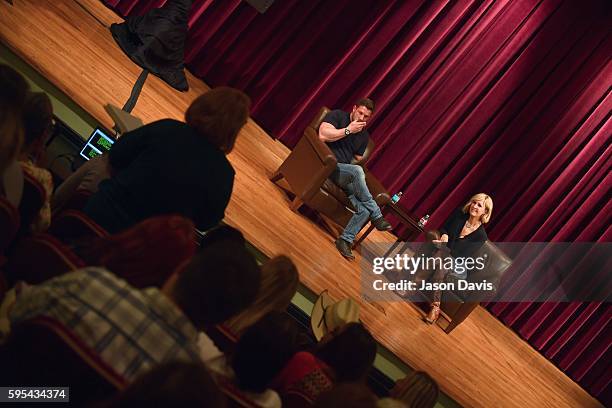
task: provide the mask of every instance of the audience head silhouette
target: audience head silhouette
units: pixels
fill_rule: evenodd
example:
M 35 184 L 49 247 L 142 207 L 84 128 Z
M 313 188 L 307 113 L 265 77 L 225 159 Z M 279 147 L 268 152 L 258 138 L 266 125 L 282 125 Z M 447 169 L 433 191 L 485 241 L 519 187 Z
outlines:
M 238 384 L 242 389 L 253 392 L 263 392 L 274 377 L 278 374 L 293 355 L 298 350 L 299 344 L 298 340 L 299 332 L 295 321 L 285 313 L 279 312 L 270 312 L 246 330 L 238 342 L 232 361 L 232 365 L 238 380 Z
M 38 151 L 43 147 L 46 137 L 50 134 L 53 121 L 53 108 L 50 99 L 45 93 L 39 92 L 28 93 L 23 110 L 24 136 L 24 143 L 23 150 L 27 150 L 30 153 Z
M 196 327 L 201 329 L 206 325 L 219 323 L 240 312 L 252 303 L 259 288 L 261 272 L 252 254 L 248 252 L 243 243 L 232 240 L 221 240 L 211 243 L 200 250 L 184 268 L 175 272 L 164 285 L 166 290 L 174 301 L 190 319 Z
M 281 255 L 269 260 L 262 265 L 261 270 L 261 280 L 260 287 L 255 300 L 249 308 L 224 323 L 234 334 L 239 335 L 250 326 L 258 321 L 262 316 L 271 311 L 282 311 L 286 310 L 297 290 L 299 279 L 298 271 L 294 263 L 287 256 Z
M 316 355 L 333 369 L 335 373 L 337 382 L 354 382 L 364 380 L 373 364 L 376 355 L 377 347 L 376 343 L 374 339 L 361 323 L 348 323 L 320 342 Z
M 7 65 L 0 64 L 0 175 L 4 172 L 11 162 L 15 160 L 21 149 L 23 141 L 23 128 L 21 114 L 29 86 L 22 75 Z
M 199 133 L 222 151 L 228 153 L 232 150 L 239 132 L 249 118 L 250 98 L 241 91 L 228 87 L 217 87 L 203 94 L 194 100 L 186 111 L 185 117 L 186 123 L 193 127 Z

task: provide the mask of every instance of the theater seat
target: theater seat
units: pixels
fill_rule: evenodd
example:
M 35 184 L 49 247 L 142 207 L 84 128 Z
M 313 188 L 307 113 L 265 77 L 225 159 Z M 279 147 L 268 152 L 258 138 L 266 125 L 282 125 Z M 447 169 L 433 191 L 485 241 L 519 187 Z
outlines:
M 119 375 L 98 356 L 96 352 L 83 343 L 73 332 L 55 320 L 45 317 L 38 317 L 14 325 L 8 339 L 0 348 L 0 384 L 15 386 L 63 386 L 70 387 L 70 402 L 72 406 L 84 406 L 92 402 L 106 399 L 127 385 L 127 381 Z
M 9 202 L 4 197 L 0 197 L 0 266 L 1 268 L 5 261 L 4 253 L 13 241 L 19 229 L 20 219 L 19 211 Z
M 63 243 L 56 238 L 46 233 L 37 233 L 19 240 L 11 251 L 11 255 L 6 263 L 5 270 L 7 278 L 11 284 L 21 280 L 31 284 L 37 284 L 49 279 L 85 266 L 85 263 L 79 258 Z
M 109 235 L 107 231 L 99 225 L 84 213 L 78 210 L 66 210 L 57 215 L 53 220 L 48 232 L 59 239 L 64 242 L 69 242 L 83 238 L 92 237 L 104 237 Z

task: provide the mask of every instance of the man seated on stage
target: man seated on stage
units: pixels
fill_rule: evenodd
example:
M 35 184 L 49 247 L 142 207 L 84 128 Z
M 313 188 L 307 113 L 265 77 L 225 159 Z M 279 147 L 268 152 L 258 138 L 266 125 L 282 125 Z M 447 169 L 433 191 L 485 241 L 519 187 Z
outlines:
M 358 162 L 361 160 L 369 142 L 369 133 L 365 128 L 374 111 L 374 102 L 370 99 L 364 98 L 357 101 L 350 113 L 339 110 L 333 110 L 326 115 L 319 128 L 319 138 L 326 143 L 335 155 L 337 160 L 337 168 L 329 178 L 344 190 L 356 211 L 340 236 L 336 241 L 336 247 L 343 256 L 349 259 L 354 259 L 351 249 L 351 245 L 356 235 L 369 218 L 377 229 L 383 231 L 392 229 L 391 225 L 383 218 L 381 211 L 371 194 L 366 183 L 364 169 L 359 165 L 350 163 L 354 160 Z

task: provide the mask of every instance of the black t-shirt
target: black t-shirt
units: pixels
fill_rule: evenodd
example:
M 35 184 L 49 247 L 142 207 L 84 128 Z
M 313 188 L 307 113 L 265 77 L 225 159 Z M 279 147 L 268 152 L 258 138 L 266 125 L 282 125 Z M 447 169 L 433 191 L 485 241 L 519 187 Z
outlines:
M 354 155 L 363 155 L 367 147 L 369 140 L 369 134 L 366 129 L 360 132 L 349 135 L 333 142 L 327 142 L 328 145 L 337 158 L 338 163 L 350 164 L 354 157 Z M 332 124 L 337 129 L 344 129 L 351 123 L 350 114 L 341 110 L 333 110 L 328 113 L 322 121 Z
M 476 230 L 462 238 L 459 237 L 466 220 L 469 218 L 469 214 L 463 212 L 462 208 L 458 207 L 449 217 L 446 221 L 443 227 L 439 230 L 441 234 L 446 234 L 449 236 L 447 245 L 451 250 L 451 254 L 455 257 L 466 257 L 470 256 L 482 246 L 482 243 L 488 239 L 484 226 L 481 224 Z

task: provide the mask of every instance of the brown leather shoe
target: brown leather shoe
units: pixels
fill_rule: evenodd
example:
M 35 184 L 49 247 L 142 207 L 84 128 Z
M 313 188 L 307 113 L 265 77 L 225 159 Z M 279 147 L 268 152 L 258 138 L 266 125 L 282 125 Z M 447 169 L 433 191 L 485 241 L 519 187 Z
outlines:
M 435 303 L 431 305 L 431 308 L 429 312 L 424 318 L 425 322 L 429 324 L 431 324 L 435 323 L 439 316 L 440 312 L 440 305 Z
M 341 238 L 339 238 L 335 241 L 335 245 L 341 255 L 348 259 L 352 259 L 351 260 L 355 259 L 355 257 L 352 253 L 351 248 L 351 243 L 348 242 Z

